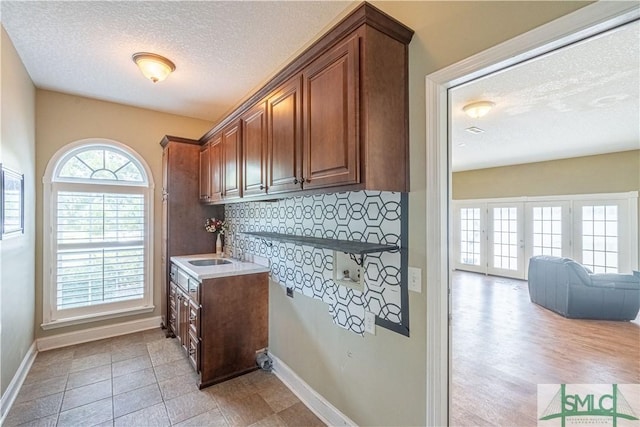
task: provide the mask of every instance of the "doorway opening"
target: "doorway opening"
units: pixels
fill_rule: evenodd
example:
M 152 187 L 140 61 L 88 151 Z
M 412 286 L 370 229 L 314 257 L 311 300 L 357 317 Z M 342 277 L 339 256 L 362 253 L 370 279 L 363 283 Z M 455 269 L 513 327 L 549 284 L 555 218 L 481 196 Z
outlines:
M 426 77 L 427 120 L 427 197 L 429 201 L 427 215 L 427 251 L 430 255 L 427 261 L 427 345 L 429 349 L 427 359 L 427 425 L 446 425 L 450 418 L 450 400 L 457 397 L 450 394 L 450 370 L 452 353 L 449 321 L 452 301 L 450 297 L 453 262 L 449 242 L 454 228 L 452 202 L 450 127 L 448 119 L 449 89 L 587 38 L 638 19 L 637 6 L 602 4 L 597 3 L 548 24 Z M 506 213 L 508 222 L 511 212 L 509 206 L 494 206 L 496 215 L 500 213 L 502 225 L 502 215 Z M 467 249 L 467 256 L 474 257 L 474 252 Z M 511 260 L 504 256 L 506 265 L 510 266 Z

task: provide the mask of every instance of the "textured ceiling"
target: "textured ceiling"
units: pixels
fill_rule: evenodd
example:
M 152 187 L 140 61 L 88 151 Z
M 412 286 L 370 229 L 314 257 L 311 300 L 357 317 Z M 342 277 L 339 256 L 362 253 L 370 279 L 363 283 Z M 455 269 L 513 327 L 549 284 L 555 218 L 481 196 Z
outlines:
M 450 90 L 452 155 L 453 170 L 457 171 L 624 151 L 640 148 L 640 23 L 636 21 L 625 26 L 580 42 Z M 464 105 L 480 100 L 488 100 L 497 104 L 485 117 L 471 120 L 462 110 Z M 484 133 L 472 134 L 464 130 L 473 126 L 483 129 Z
M 2 1 L 0 5 L 0 19 L 37 87 L 213 121 L 217 120 L 285 65 L 290 58 L 326 30 L 327 26 L 355 6 L 357 2 L 329 1 L 82 1 Z M 571 46 L 451 90 L 453 170 L 465 170 L 627 150 L 640 147 L 639 103 L 640 24 L 636 23 Z M 148 51 L 166 56 L 175 62 L 177 69 L 166 81 L 154 84 L 144 78 L 130 58 L 137 51 Z M 497 105 L 487 116 L 473 121 L 462 112 L 463 105 L 476 100 L 491 100 Z M 464 130 L 472 126 L 484 129 L 484 133 L 473 135 Z
M 34 83 L 37 87 L 209 120 L 215 121 L 286 64 L 293 55 L 315 38 L 353 3 L 340 1 L 267 2 L 263 1 L 4 1 L 0 2 L 1 20 Z M 144 78 L 131 59 L 132 54 L 141 51 L 153 52 L 170 58 L 178 68 L 166 81 L 154 84 Z

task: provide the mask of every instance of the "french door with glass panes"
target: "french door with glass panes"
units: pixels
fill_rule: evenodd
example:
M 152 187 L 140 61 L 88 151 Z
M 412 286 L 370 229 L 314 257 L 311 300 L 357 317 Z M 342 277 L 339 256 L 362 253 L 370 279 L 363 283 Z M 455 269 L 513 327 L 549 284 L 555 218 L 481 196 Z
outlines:
M 629 217 L 629 203 L 625 200 L 590 200 L 574 202 L 575 217 L 574 224 L 574 234 L 581 237 L 575 239 L 575 258 L 595 273 L 607 273 L 630 272 L 633 268 L 637 268 L 637 262 L 632 262 L 630 255 L 637 252 L 632 250 L 631 238 L 632 234 Z
M 524 246 L 523 203 L 487 203 L 488 221 L 488 240 L 487 249 L 488 259 L 487 270 L 488 274 L 521 279 L 525 278 Z
M 486 234 L 486 204 L 462 204 L 455 211 L 455 220 L 456 228 L 453 230 L 453 234 L 456 244 L 451 246 L 455 248 L 454 265 L 456 269 L 485 273 L 486 271 L 486 247 L 487 243 Z
M 456 269 L 524 279 L 527 278 L 528 261 L 532 256 L 547 255 L 572 258 L 597 273 L 611 273 L 620 272 L 628 274 L 638 268 L 638 233 L 637 193 L 608 194 L 606 199 L 588 195 L 568 196 L 561 198 L 553 197 L 519 201 L 511 200 L 500 201 L 496 199 L 492 201 L 478 200 L 454 201 L 453 255 L 455 260 L 453 265 Z
M 525 255 L 528 260 L 531 256 L 543 255 L 547 255 L 559 257 L 571 257 L 571 223 L 572 219 L 570 202 L 566 201 L 550 201 L 548 202 L 531 202 L 525 203 Z

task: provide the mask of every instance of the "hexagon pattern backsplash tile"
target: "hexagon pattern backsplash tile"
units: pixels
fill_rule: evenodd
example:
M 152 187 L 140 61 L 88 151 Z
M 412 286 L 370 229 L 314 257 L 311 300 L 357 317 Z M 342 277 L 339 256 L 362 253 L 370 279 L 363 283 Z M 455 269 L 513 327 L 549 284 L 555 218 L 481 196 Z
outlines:
M 391 244 L 401 247 L 404 240 L 401 235 L 401 193 L 359 191 L 289 198 L 271 202 L 247 202 L 225 205 L 225 217 L 230 227 L 226 237 L 227 251 L 235 256 L 250 253 L 270 259 L 271 279 L 306 296 L 321 300 L 327 304 L 334 323 L 357 334 L 364 334 L 364 310 L 372 312 L 379 317 L 395 324 L 403 324 L 401 301 L 401 251 L 366 254 L 365 261 L 364 292 L 336 284 L 333 280 L 333 251 L 295 244 L 272 241 L 268 243 L 258 238 L 242 234 L 246 231 L 262 231 L 307 236 Z

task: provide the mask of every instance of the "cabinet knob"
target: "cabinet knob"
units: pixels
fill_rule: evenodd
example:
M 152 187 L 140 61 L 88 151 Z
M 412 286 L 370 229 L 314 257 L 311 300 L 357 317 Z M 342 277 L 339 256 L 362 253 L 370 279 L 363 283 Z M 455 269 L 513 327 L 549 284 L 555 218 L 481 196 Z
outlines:
M 299 182 L 297 178 L 294 178 L 294 179 L 293 183 L 296 184 L 300 183 Z
M 260 185 L 259 189 L 262 190 L 266 189 L 265 188 L 265 187 L 266 186 Z
M 302 184 L 309 181 L 308 178 L 306 181 L 305 178 L 302 178 L 300 181 L 301 185 Z

